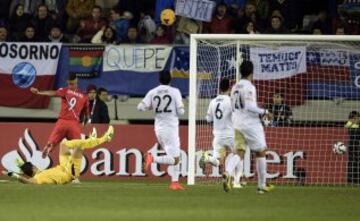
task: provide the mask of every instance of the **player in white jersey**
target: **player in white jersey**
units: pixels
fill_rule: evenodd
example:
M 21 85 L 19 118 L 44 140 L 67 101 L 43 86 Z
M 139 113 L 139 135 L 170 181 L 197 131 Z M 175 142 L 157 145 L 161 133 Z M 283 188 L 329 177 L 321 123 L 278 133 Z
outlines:
M 231 100 L 229 96 L 229 79 L 222 79 L 220 82 L 220 93 L 216 98 L 212 99 L 209 105 L 206 117 L 207 122 L 213 122 L 213 136 L 214 136 L 212 145 L 213 147 L 213 153 L 211 157 L 206 150 L 201 157 L 199 163 L 200 168 L 205 169 L 206 164 L 210 164 L 217 167 L 224 164 L 226 152 L 226 148 L 230 153 L 236 153 L 234 146 L 234 130 L 232 120 L 232 109 Z M 234 175 L 235 170 L 242 170 L 242 161 L 238 154 L 233 154 L 229 156 L 228 162 L 225 166 L 225 171 L 229 174 Z M 229 185 L 230 175 L 225 177 L 229 179 L 224 182 L 224 189 L 227 193 L 230 189 L 232 185 Z
M 235 144 L 238 149 L 242 149 L 244 153 L 246 145 L 256 154 L 256 163 L 258 179 L 258 193 L 270 192 L 274 187 L 266 183 L 266 172 L 267 174 L 266 155 L 265 151 L 267 147 L 264 130 L 260 117 L 265 115 L 268 119 L 272 119 L 272 115 L 268 110 L 257 107 L 256 88 L 252 83 L 253 77 L 253 63 L 250 61 L 245 61 L 240 65 L 241 80 L 234 85 L 231 92 L 231 96 L 233 109 L 233 120 L 235 131 Z
M 155 133 L 159 144 L 165 151 L 167 155 L 159 156 L 152 156 L 149 152 L 145 156 L 144 166 L 145 172 L 148 172 L 152 163 L 166 164 L 172 167 L 171 184 L 169 188 L 173 190 L 184 190 L 184 187 L 178 182 L 179 178 L 179 163 L 180 151 L 179 128 L 179 121 L 178 116 L 184 114 L 185 112 L 181 94 L 178 88 L 170 86 L 171 76 L 169 71 L 161 71 L 159 77 L 160 85 L 148 92 L 143 100 L 138 104 L 137 108 L 139 111 L 154 110 L 155 114 Z

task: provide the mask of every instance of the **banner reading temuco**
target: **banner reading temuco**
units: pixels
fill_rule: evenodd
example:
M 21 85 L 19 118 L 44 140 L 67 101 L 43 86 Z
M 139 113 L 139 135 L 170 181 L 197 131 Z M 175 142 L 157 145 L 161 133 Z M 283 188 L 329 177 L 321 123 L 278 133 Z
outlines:
M 296 75 L 302 73 L 306 72 L 306 47 L 280 47 L 275 49 L 252 47 L 250 50 L 250 58 L 254 64 L 254 79 L 259 80 L 272 80 L 277 79 L 288 78 Z
M 173 48 L 169 46 L 157 45 L 120 45 L 118 46 L 110 45 L 106 46 L 104 54 L 103 71 L 109 71 L 124 70 L 140 72 L 151 72 L 163 70 L 172 49 Z

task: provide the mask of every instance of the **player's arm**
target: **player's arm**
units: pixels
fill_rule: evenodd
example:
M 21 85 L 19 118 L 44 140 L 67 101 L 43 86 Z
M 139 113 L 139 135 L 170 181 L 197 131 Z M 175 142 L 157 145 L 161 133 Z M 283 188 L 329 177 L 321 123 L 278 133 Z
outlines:
M 212 102 L 210 102 L 207 113 L 206 118 L 206 120 L 208 123 L 213 122 L 213 112 L 211 106 L 212 108 Z
M 175 96 L 176 102 L 176 109 L 178 117 L 180 115 L 184 115 L 185 111 L 184 105 L 182 99 L 181 93 L 178 89 Z
M 151 106 L 151 94 L 149 91 L 144 98 L 137 106 L 137 110 L 140 111 L 147 111 L 152 109 Z
M 36 180 L 33 178 L 29 178 L 24 176 L 20 174 L 18 174 L 14 172 L 3 171 L 2 174 L 17 180 L 22 183 L 27 184 L 37 184 Z
M 56 92 L 56 91 L 51 90 L 41 91 L 37 88 L 33 87 L 32 88 L 31 86 L 30 91 L 33 93 L 37 95 L 47 96 L 52 97 L 58 96 Z
M 263 116 L 265 115 L 269 117 L 269 118 L 273 115 L 266 109 L 265 109 L 258 107 L 256 100 L 256 92 L 255 88 L 248 89 L 250 90 L 245 91 L 244 97 L 245 101 L 245 107 L 244 107 L 247 111 L 258 114 Z

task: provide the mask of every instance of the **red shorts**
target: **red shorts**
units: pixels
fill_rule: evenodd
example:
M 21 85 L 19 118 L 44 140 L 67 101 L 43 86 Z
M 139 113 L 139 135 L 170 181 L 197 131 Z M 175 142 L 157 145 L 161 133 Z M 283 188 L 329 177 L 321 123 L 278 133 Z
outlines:
M 59 119 L 56 123 L 54 128 L 52 131 L 48 140 L 48 143 L 50 143 L 54 146 L 58 144 L 65 138 L 69 140 L 76 139 L 80 139 L 81 137 L 81 130 L 80 123 L 76 121 L 70 120 Z

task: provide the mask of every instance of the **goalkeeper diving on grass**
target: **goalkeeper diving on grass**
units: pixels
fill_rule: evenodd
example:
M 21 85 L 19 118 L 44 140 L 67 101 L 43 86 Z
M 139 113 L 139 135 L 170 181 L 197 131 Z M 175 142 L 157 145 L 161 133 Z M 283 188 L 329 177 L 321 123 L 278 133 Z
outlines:
M 76 172 L 75 168 L 74 163 L 78 159 L 83 157 L 83 153 L 86 149 L 90 149 L 107 142 L 110 142 L 114 134 L 114 130 L 113 126 L 109 126 L 109 127 L 102 137 L 98 138 L 96 136 L 96 132 L 93 132 L 88 139 L 81 140 L 81 139 L 68 140 L 64 139 L 61 143 L 59 147 L 64 146 L 60 149 L 67 149 L 73 150 L 71 154 L 67 152 L 60 152 L 59 157 L 59 165 L 45 170 L 41 171 L 29 162 L 22 162 L 18 159 L 16 163 L 19 168 L 21 172 L 17 173 L 9 171 L 3 171 L 2 173 L 10 177 L 18 180 L 22 183 L 29 184 L 66 184 L 72 181 L 76 177 Z

